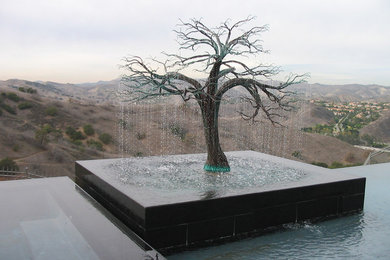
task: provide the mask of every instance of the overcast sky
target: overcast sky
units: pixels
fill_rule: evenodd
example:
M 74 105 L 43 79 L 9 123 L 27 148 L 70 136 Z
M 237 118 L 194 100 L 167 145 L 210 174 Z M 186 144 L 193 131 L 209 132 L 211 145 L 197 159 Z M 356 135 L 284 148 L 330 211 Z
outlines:
M 180 19 L 201 18 L 207 25 L 214 26 L 227 19 L 234 21 L 245 18 L 249 15 L 258 17 L 252 25 L 269 25 L 269 31 L 262 34 L 263 46 L 271 51 L 262 61 L 282 66 L 283 71 L 298 73 L 310 72 L 309 83 L 342 84 L 354 83 L 390 85 L 390 0 L 346 0 L 324 1 L 240 0 L 198 0 L 194 1 L 176 0 L 41 0 L 0 0 L 0 81 L 12 78 L 75 83 L 88 82 L 118 78 L 123 72 L 118 67 L 123 57 L 129 54 L 150 57 L 158 56 L 163 51 L 175 52 L 177 46 L 173 30 Z

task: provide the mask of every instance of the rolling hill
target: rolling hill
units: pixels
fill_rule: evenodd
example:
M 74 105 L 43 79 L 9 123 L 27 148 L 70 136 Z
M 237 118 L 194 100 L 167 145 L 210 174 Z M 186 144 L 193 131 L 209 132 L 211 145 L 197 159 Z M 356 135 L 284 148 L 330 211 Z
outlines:
M 16 113 L 9 113 L 1 107 L 0 124 L 0 158 L 11 157 L 16 161 L 20 168 L 50 176 L 63 175 L 74 176 L 74 160 L 104 158 L 126 156 L 142 156 L 185 153 L 203 153 L 205 149 L 200 113 L 196 106 L 185 104 L 178 100 L 169 100 L 165 103 L 159 103 L 119 108 L 116 103 L 115 94 L 119 81 L 114 81 L 80 84 L 64 84 L 52 82 L 34 82 L 14 79 L 0 82 L 1 102 L 12 108 Z M 308 104 L 304 105 L 296 114 L 289 114 L 284 127 L 273 127 L 269 122 L 262 120 L 255 124 L 249 124 L 236 115 L 236 111 L 242 108 L 240 104 L 226 103 L 221 107 L 220 130 L 220 139 L 224 150 L 254 150 L 305 162 L 322 162 L 329 165 L 336 161 L 347 165 L 363 162 L 369 153 L 332 137 L 300 132 L 303 126 L 329 123 L 332 119 L 331 113 L 323 108 Z M 388 139 L 390 116 L 386 116 L 365 127 L 363 130 Z M 370 91 L 357 91 L 349 95 L 345 92 L 345 98 L 370 98 L 385 97 L 387 88 L 376 86 L 366 86 Z M 69 126 L 83 133 L 83 126 L 89 123 L 95 130 L 94 134 L 76 142 L 66 133 Z M 46 125 L 50 125 L 55 131 L 51 132 L 44 141 L 37 136 L 37 132 Z M 110 144 L 102 144 L 102 150 L 95 143 L 100 142 L 99 137 L 103 133 L 108 133 L 114 138 Z M 336 94 L 340 98 L 341 87 L 320 87 L 332 90 L 322 95 L 329 97 Z M 17 102 L 7 98 L 8 93 L 13 93 L 20 98 Z M 20 91 L 22 87 L 25 90 L 29 88 L 36 90 L 35 94 Z M 29 103 L 31 107 L 20 109 L 20 103 Z M 48 108 L 53 108 L 57 111 L 54 115 L 48 114 Z

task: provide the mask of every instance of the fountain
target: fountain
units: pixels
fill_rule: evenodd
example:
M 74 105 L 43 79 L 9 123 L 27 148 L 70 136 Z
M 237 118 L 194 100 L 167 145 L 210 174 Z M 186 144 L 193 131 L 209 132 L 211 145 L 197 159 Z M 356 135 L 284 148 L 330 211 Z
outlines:
M 307 220 L 319 220 L 343 215 L 362 210 L 364 200 L 365 178 L 349 176 L 336 171 L 252 151 L 227 152 L 233 170 L 229 173 L 218 174 L 212 173 L 206 174 L 197 170 L 206 156 L 205 154 L 95 160 L 76 162 L 76 182 L 99 202 L 152 246 L 163 252 L 167 252 L 210 244 L 220 241 L 236 239 L 280 228 L 283 224 L 299 222 Z
M 227 21 L 217 28 L 211 30 L 198 20 L 182 24 L 184 30 L 177 31 L 183 50 L 194 50 L 194 46 L 210 46 L 214 53 L 206 52 L 191 56 L 167 55 L 168 60 L 156 63 L 162 65 L 164 72 L 159 74 L 157 69 L 153 69 L 139 57 L 125 58 L 125 66 L 132 74 L 125 76 L 119 91 L 121 108 L 119 134 L 121 152 L 125 151 L 132 141 L 126 134 L 130 118 L 140 113 L 135 107 L 142 107 L 141 111 L 148 111 L 144 115 L 151 121 L 150 107 L 143 103 L 125 108 L 125 102 L 129 100 L 138 102 L 159 96 L 180 96 L 184 102 L 193 101 L 200 111 L 206 154 L 164 155 L 164 147 L 171 144 L 168 140 L 167 128 L 178 138 L 185 140 L 185 131 L 179 126 L 166 123 L 179 112 L 175 110 L 167 112 L 167 100 L 163 100 L 159 112 L 163 111 L 164 118 L 161 122 L 161 156 L 83 161 L 76 161 L 76 182 L 107 209 L 151 245 L 163 252 L 167 252 L 232 240 L 273 230 L 286 224 L 309 220 L 316 220 L 348 214 L 363 209 L 365 186 L 365 178 L 349 176 L 335 171 L 254 151 L 237 151 L 224 153 L 221 149 L 219 127 L 220 106 L 226 93 L 245 93 L 242 100 L 247 102 L 247 107 L 237 109 L 242 118 L 251 121 L 254 127 L 259 126 L 255 119 L 260 112 L 273 124 L 279 123 L 274 117 L 282 117 L 284 113 L 275 113 L 276 109 L 287 111 L 291 110 L 289 92 L 285 90 L 290 85 L 302 82 L 302 76 L 292 76 L 283 84 L 267 84 L 256 79 L 259 75 L 267 77 L 277 74 L 278 69 L 271 66 L 259 65 L 252 67 L 245 64 L 239 59 L 225 59 L 227 55 L 236 56 L 265 53 L 259 42 L 251 38 L 264 31 L 267 27 L 254 27 L 237 36 L 231 32 L 253 19 L 249 18 L 230 26 Z M 207 80 L 196 80 L 182 74 L 181 70 L 202 63 L 208 71 Z M 148 132 L 143 130 L 137 133 L 137 140 L 145 139 Z M 255 145 L 256 136 L 246 144 Z M 232 122 L 228 121 L 227 126 L 232 128 Z M 263 141 L 269 137 L 261 135 Z M 250 114 L 248 108 L 254 110 Z M 240 85 L 241 89 L 234 92 Z

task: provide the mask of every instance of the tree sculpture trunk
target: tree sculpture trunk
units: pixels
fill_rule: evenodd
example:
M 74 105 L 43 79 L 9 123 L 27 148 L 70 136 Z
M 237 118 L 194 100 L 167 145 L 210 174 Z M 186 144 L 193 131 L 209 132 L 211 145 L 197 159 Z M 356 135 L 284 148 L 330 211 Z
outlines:
M 206 145 L 207 149 L 207 158 L 206 162 L 204 166 L 204 170 L 214 172 L 226 172 L 230 171 L 230 169 L 226 156 L 222 150 L 220 145 L 219 138 L 218 123 L 219 101 L 216 101 L 208 97 L 201 106 L 205 136 Z

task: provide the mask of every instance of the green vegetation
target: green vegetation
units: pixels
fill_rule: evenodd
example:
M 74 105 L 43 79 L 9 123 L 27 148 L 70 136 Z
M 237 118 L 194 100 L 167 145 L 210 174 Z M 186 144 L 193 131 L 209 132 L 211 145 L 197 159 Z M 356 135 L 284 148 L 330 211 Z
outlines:
M 87 143 L 88 147 L 90 147 L 100 151 L 103 151 L 103 144 L 100 142 L 93 139 L 89 139 L 88 141 L 87 139 Z
M 313 162 L 310 164 L 314 165 L 326 168 L 328 168 L 328 165 L 326 163 L 322 162 Z
M 28 88 L 27 91 L 27 93 L 34 94 L 38 93 L 37 92 L 37 90 L 32 88 Z
M 365 134 L 361 136 L 361 138 L 365 143 L 368 147 L 369 146 L 377 148 L 382 148 L 386 147 L 386 145 L 382 143 L 377 141 L 375 137 L 367 134 Z
M 136 135 L 137 140 L 142 140 L 146 138 L 146 134 L 144 133 L 137 132 Z
M 328 167 L 331 169 L 340 168 L 345 167 L 342 163 L 335 161 L 336 162 L 332 162 L 332 164 Z
M 359 137 L 359 130 L 366 125 L 376 120 L 380 117 L 380 111 L 386 108 L 390 108 L 390 103 L 382 103 L 354 102 L 339 104 L 329 103 L 322 101 L 315 100 L 313 102 L 317 105 L 324 107 L 328 110 L 333 112 L 334 116 L 333 120 L 335 123 L 330 125 L 324 124 L 318 124 L 313 127 L 308 127 L 302 128 L 302 131 L 311 133 L 315 133 L 332 136 L 336 137 L 341 140 L 349 143 L 353 145 L 359 145 L 363 144 L 374 147 L 383 147 L 384 144 L 370 140 L 365 137 Z
M 172 134 L 176 135 L 176 136 L 180 137 L 181 140 L 184 141 L 186 135 L 188 131 L 188 130 L 176 124 L 171 124 L 169 127 L 170 131 L 171 129 Z
M 2 114 L 3 113 L 1 109 L 0 110 L 0 117 Z
M 45 124 L 35 131 L 35 139 L 38 140 L 41 145 L 49 142 L 49 134 L 54 133 L 56 136 L 57 139 L 59 136 L 62 136 L 61 130 L 53 128 L 52 126 L 48 124 Z
M 3 103 L 0 101 L 0 107 L 4 109 L 6 111 L 11 114 L 15 114 L 14 115 L 16 114 L 16 110 L 7 104 Z
M 374 143 L 372 146 L 372 147 L 377 148 L 383 148 L 387 146 L 386 144 L 382 143 Z
M 12 146 L 12 150 L 15 152 L 17 152 L 21 149 L 20 148 L 19 144 L 16 144 Z
M 18 107 L 20 110 L 28 109 L 33 107 L 33 104 L 29 102 L 23 102 L 19 104 Z
M 336 137 L 341 140 L 350 144 L 354 145 L 358 145 L 362 144 L 362 140 L 361 142 L 359 135 L 359 131 L 357 130 L 349 130 L 347 131 L 341 132 L 341 133 L 335 136 Z
M 72 141 L 82 140 L 86 138 L 80 131 L 78 131 L 72 127 L 70 126 L 69 125 L 66 129 L 65 133 L 67 134 Z
M 88 124 L 86 125 L 84 125 L 83 128 L 84 134 L 86 134 L 88 136 L 94 135 L 95 132 L 93 127 L 91 126 L 93 125 Z
M 82 146 L 83 145 L 81 140 L 72 140 L 72 143 L 78 146 Z
M 18 102 L 20 101 L 20 97 L 16 94 L 12 92 L 8 92 L 7 94 L 7 98 L 10 100 L 15 101 L 13 102 Z
M 38 91 L 32 88 L 31 87 L 27 89 L 23 87 L 19 87 L 18 89 L 20 92 L 32 94 L 38 93 L 36 92 Z
M 298 158 L 299 159 L 303 159 L 301 151 L 294 151 L 292 154 L 292 156 Z
M 52 128 L 50 125 L 46 124 L 42 126 L 41 127 L 41 128 L 36 130 L 35 135 L 35 139 L 39 141 L 40 144 L 43 144 L 47 142 L 48 140 L 48 134 L 51 132 Z
M 313 133 L 317 133 L 325 135 L 331 135 L 333 131 L 334 126 L 330 125 L 320 124 L 318 124 L 313 127 L 306 127 L 301 129 L 305 132 Z
M 136 152 L 134 155 L 134 157 L 143 157 L 144 156 L 142 152 Z
M 122 119 L 119 119 L 118 124 L 120 128 L 129 130 L 130 128 L 131 130 L 131 125 L 127 124 L 129 123 Z
M 19 170 L 19 168 L 15 161 L 7 157 L 3 158 L 5 159 L 0 160 L 0 169 L 9 170 Z
M 107 144 L 109 144 L 112 140 L 112 136 L 110 134 L 106 133 L 103 133 L 99 135 L 99 139 L 102 143 Z
M 48 107 L 47 107 L 45 111 L 46 115 L 52 116 L 56 116 L 58 113 L 58 109 L 56 107 L 52 106 Z

